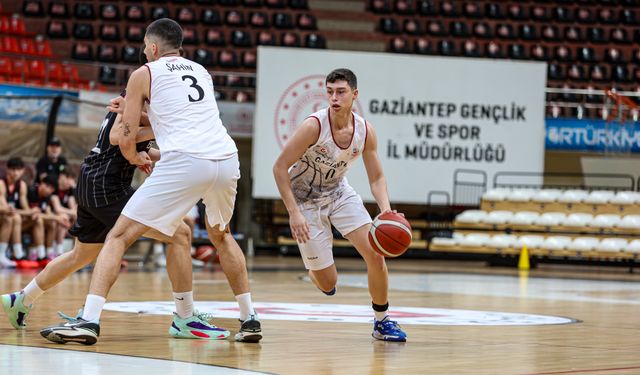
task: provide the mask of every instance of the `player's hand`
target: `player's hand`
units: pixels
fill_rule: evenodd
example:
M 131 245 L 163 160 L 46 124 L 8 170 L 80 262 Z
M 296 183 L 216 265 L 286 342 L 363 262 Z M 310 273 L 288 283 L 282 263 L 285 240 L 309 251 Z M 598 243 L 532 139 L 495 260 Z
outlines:
M 309 239 L 309 227 L 306 220 L 300 211 L 290 216 L 290 226 L 292 234 L 293 239 L 294 239 L 299 243 L 306 243 Z
M 111 99 L 109 104 L 106 108 L 111 112 L 122 114 L 124 111 L 125 104 L 125 100 L 122 96 L 118 96 L 118 97 Z
M 61 225 L 66 229 L 69 229 L 70 227 L 70 223 L 69 219 L 65 216 L 63 215 L 61 215 L 57 217 L 57 222 Z
M 38 211 L 34 211 L 33 213 L 32 211 L 31 217 L 30 215 L 31 220 L 35 221 L 39 218 L 41 213 Z
M 402 213 L 398 213 L 398 211 L 397 210 L 387 209 L 386 210 L 382 210 L 375 218 L 376 219 L 383 214 L 388 213 L 392 213 L 401 215 L 402 217 L 406 216 Z
M 146 151 L 141 151 L 139 152 L 138 153 L 138 159 L 135 163 L 139 169 L 143 172 L 147 174 L 150 174 L 152 169 L 152 161 Z

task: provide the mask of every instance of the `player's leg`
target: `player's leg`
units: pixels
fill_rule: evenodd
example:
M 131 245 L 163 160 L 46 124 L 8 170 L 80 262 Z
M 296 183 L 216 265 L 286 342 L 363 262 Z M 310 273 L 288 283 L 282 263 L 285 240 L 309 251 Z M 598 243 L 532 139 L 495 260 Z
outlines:
M 55 256 L 59 256 L 63 254 L 63 246 L 64 240 L 69 229 L 62 225 L 58 225 L 58 227 L 56 233 L 54 244 L 54 250 Z
M 26 326 L 26 319 L 34 303 L 41 295 L 76 271 L 90 263 L 96 258 L 102 247 L 102 244 L 89 244 L 81 243 L 77 239 L 72 250 L 52 260 L 46 266 L 25 288 L 19 291 L 1 296 L 3 307 L 8 316 L 10 322 L 13 327 L 17 329 L 24 329 Z
M 231 334 L 228 330 L 216 326 L 210 322 L 211 316 L 207 314 L 202 314 L 194 309 L 192 281 L 192 270 L 190 249 L 191 241 L 191 230 L 183 221 L 174 234 L 170 237 L 156 230 L 151 229 L 143 235 L 168 244 L 167 251 L 167 271 L 172 284 L 174 301 L 176 308 L 169 331 L 170 335 L 177 338 L 210 339 L 225 339 Z
M 375 317 L 373 337 L 377 339 L 388 341 L 406 341 L 406 335 L 395 321 L 390 320 L 388 316 L 388 272 L 384 257 L 373 250 L 368 240 L 368 233 L 371 226 L 371 219 L 362 202 L 361 198 L 355 192 L 352 194 L 344 194 L 342 199 L 335 203 L 331 216 L 332 223 L 355 248 L 363 258 L 367 266 L 368 285 Z
M 51 219 L 46 219 L 48 220 L 44 220 L 45 246 L 45 259 L 54 259 L 54 247 L 53 247 L 58 230 L 59 225 L 56 221 Z M 44 261 L 44 258 L 39 259 Z
M 309 204 L 305 204 L 300 207 L 302 213 L 306 220 L 309 227 L 309 240 L 305 243 L 298 243 L 299 248 L 303 262 L 308 271 L 311 281 L 325 294 L 330 296 L 335 294 L 338 276 L 332 253 L 333 245 L 333 236 L 326 206 L 322 208 Z
M 148 230 L 147 226 L 121 215 L 105 239 L 105 243 L 97 259 L 92 276 L 89 293 L 86 298 L 82 315 L 78 320 L 41 329 L 40 334 L 48 340 L 57 343 L 77 342 L 87 345 L 95 344 L 100 334 L 100 328 L 99 319 L 109 291 L 117 278 L 124 253 L 140 236 Z
M 16 263 L 10 260 L 6 255 L 11 235 L 12 228 L 13 222 L 11 214 L 3 214 L 0 218 L 0 268 L 12 268 L 16 266 Z
M 105 238 L 110 228 L 98 220 L 84 207 L 78 207 L 78 218 L 70 232 L 76 239 L 72 250 L 54 259 L 33 279 L 22 290 L 3 296 L 3 304 L 13 326 L 18 329 L 24 328 L 26 318 L 34 302 L 46 291 L 53 287 L 73 273 L 95 260 L 101 248 Z
M 217 162 L 219 171 L 216 183 L 202 198 L 206 208 L 206 228 L 210 240 L 216 248 L 219 256 L 221 266 L 239 306 L 241 326 L 240 330 L 235 337 L 236 341 L 249 342 L 259 342 L 262 337 L 261 325 L 254 310 L 251 296 L 248 275 L 244 253 L 229 231 L 229 223 L 232 218 L 235 202 L 237 183 L 240 177 L 238 157 L 235 157 Z
M 45 224 L 43 218 L 39 217 L 34 220 L 30 218 L 23 218 L 23 229 L 29 230 L 31 231 L 32 241 L 31 246 L 29 250 L 29 260 L 34 261 L 44 258 L 46 254 L 45 245 Z
M 375 252 L 371 247 L 368 240 L 368 234 L 371 224 L 365 224 L 359 228 L 350 232 L 344 236 L 353 245 L 364 260 L 367 266 L 368 282 L 369 291 L 374 304 L 383 305 L 388 302 L 388 272 L 385 260 L 383 256 Z
M 21 261 L 25 256 L 25 254 L 22 245 L 22 217 L 19 213 L 15 213 L 11 215 L 12 222 L 10 239 L 13 253 L 13 256 L 16 261 Z

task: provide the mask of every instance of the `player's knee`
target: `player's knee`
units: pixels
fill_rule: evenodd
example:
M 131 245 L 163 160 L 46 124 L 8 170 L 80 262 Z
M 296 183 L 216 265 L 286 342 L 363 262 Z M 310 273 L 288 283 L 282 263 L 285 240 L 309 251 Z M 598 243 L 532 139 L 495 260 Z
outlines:
M 11 217 L 11 219 L 14 225 L 21 225 L 22 223 L 22 218 L 20 214 L 16 213 L 14 213 Z
M 222 231 L 218 229 L 218 225 L 214 228 L 210 227 L 207 228 L 208 235 L 211 242 L 213 243 L 216 248 L 219 248 L 219 245 L 223 243 L 226 235 L 230 235 L 228 228 Z
M 318 276 L 318 275 L 315 277 L 317 285 L 322 291 L 328 292 L 332 290 L 337 284 L 337 275 L 326 275 Z
M 381 255 L 372 250 L 365 258 L 368 268 L 373 268 L 379 270 L 385 270 L 386 268 L 386 264 L 384 256 Z
M 192 236 L 190 227 L 184 223 L 181 223 L 178 227 L 174 235 L 174 243 L 183 243 L 190 244 L 191 242 Z

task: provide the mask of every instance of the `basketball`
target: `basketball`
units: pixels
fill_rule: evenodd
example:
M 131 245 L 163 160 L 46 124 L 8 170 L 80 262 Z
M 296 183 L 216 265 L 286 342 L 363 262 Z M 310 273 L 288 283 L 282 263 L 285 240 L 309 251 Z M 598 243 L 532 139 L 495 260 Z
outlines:
M 412 230 L 410 224 L 401 214 L 390 212 L 378 216 L 374 221 L 368 235 L 369 241 L 374 250 L 386 257 L 396 257 L 402 255 L 408 248 L 412 240 Z
M 199 260 L 200 260 L 206 263 L 210 262 L 215 257 L 216 253 L 216 248 L 211 245 L 203 245 L 197 247 L 195 253 L 193 254 L 193 258 Z

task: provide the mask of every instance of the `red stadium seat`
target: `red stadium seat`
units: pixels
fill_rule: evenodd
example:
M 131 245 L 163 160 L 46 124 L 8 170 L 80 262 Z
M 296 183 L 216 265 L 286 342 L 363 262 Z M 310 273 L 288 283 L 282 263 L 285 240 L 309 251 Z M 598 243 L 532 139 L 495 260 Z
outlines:
M 44 80 L 46 75 L 45 65 L 43 61 L 39 60 L 30 60 L 27 65 L 26 74 L 27 78 L 31 79 Z
M 11 32 L 14 34 L 23 35 L 27 35 L 27 34 L 23 18 L 19 16 L 15 15 L 11 17 L 10 24 Z
M 52 55 L 51 47 L 50 46 L 49 41 L 43 38 L 36 38 L 35 43 L 36 54 L 40 56 L 47 57 L 51 57 Z
M 11 61 L 11 59 L 7 57 L 0 57 L 0 77 L 2 77 L 6 80 L 7 79 L 11 76 L 13 71 Z
M 10 33 L 10 27 L 11 29 L 10 21 L 8 16 L 0 16 L 0 33 L 5 34 Z
M 48 64 L 47 64 L 46 68 L 47 74 L 49 81 L 54 82 L 60 82 L 65 80 L 65 75 L 61 64 L 56 62 L 52 62 Z
M 20 53 L 30 55 L 36 55 L 37 53 L 37 49 L 36 51 L 34 40 L 30 38 L 20 38 L 18 41 Z
M 9 53 L 13 53 L 17 54 L 20 53 L 20 49 L 17 38 L 16 38 L 12 36 L 3 36 L 2 38 L 3 52 Z
M 11 76 L 14 78 L 18 78 L 21 80 L 25 77 L 27 68 L 26 63 L 24 59 L 16 58 L 17 59 L 12 59 L 11 63 L 12 65 L 12 71 Z

